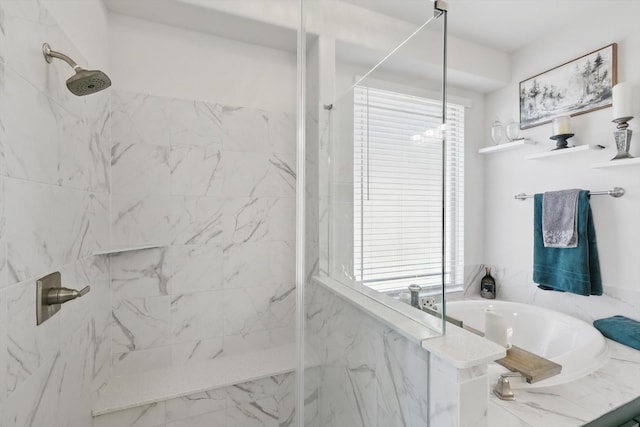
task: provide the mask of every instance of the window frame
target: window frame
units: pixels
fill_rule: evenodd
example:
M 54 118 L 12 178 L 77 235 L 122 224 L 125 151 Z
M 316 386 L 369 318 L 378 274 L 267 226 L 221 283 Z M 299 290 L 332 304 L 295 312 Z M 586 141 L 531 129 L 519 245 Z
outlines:
M 442 101 L 396 92 L 358 85 L 354 89 L 354 157 L 353 161 L 354 171 L 354 236 L 353 240 L 354 278 L 365 286 L 383 292 L 391 292 L 405 290 L 409 283 L 416 283 L 422 286 L 425 291 L 441 291 L 444 266 L 445 287 L 447 292 L 460 290 L 463 286 L 464 264 L 464 146 L 465 106 L 457 103 L 447 102 L 447 126 L 441 126 L 442 118 Z M 405 102 L 409 111 L 424 104 L 425 117 L 430 117 L 433 126 L 435 116 L 440 124 L 435 134 L 431 128 L 431 135 L 425 134 L 432 144 L 435 140 L 445 147 L 444 174 L 442 172 L 442 146 L 437 159 L 440 165 L 440 175 L 444 175 L 444 185 L 440 180 L 440 188 L 445 188 L 445 197 L 440 196 L 439 209 L 444 202 L 444 226 L 441 212 L 438 216 L 441 230 L 438 245 L 432 252 L 439 254 L 440 264 L 438 271 L 422 276 L 411 275 L 394 277 L 383 280 L 367 279 L 364 266 L 366 257 L 363 243 L 364 235 L 364 217 L 362 204 L 365 188 L 362 177 L 363 169 L 367 168 L 367 178 L 370 172 L 371 160 L 363 161 L 363 146 L 369 144 L 370 137 L 369 130 L 375 127 L 370 124 L 376 121 L 368 111 L 373 104 L 379 110 L 384 110 L 384 106 L 371 101 L 371 93 L 384 97 L 390 97 L 389 103 L 394 105 L 393 114 L 401 114 Z M 442 246 L 443 238 L 445 243 L 444 263 L 442 261 Z M 428 277 L 437 278 L 437 283 L 423 280 Z M 412 141 L 421 135 L 417 134 L 411 136 Z M 391 120 L 402 120 L 397 117 Z M 364 97 L 366 102 L 361 102 Z

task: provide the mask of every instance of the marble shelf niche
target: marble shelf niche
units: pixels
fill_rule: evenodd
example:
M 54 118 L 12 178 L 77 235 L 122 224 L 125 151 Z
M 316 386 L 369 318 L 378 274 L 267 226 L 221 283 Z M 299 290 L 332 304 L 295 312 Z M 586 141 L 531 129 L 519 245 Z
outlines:
M 159 248 L 165 245 L 157 244 L 149 244 L 145 245 L 136 245 L 116 247 L 112 248 L 104 249 L 99 250 L 93 253 L 94 256 L 103 255 L 112 255 L 127 252 L 138 251 L 148 249 Z

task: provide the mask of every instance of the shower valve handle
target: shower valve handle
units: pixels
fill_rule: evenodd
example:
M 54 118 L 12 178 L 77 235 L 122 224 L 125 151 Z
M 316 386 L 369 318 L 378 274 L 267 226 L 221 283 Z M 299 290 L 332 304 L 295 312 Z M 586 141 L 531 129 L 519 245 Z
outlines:
M 63 287 L 50 289 L 47 293 L 44 299 L 44 304 L 47 305 L 61 304 L 69 301 L 83 296 L 87 294 L 90 290 L 90 286 L 86 286 L 80 290 L 76 290 Z

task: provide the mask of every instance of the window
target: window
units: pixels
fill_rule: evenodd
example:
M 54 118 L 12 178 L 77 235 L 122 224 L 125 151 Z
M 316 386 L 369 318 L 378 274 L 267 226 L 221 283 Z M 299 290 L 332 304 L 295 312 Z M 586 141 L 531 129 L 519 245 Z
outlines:
M 442 210 L 445 203 L 445 283 L 449 289 L 463 283 L 464 168 L 464 106 L 447 103 L 447 113 L 444 192 L 446 196 L 443 201 L 441 102 L 394 92 L 357 86 L 354 93 L 354 273 L 357 280 L 370 287 L 383 292 L 403 288 L 413 283 L 426 287 L 440 287 L 442 280 L 443 255 Z

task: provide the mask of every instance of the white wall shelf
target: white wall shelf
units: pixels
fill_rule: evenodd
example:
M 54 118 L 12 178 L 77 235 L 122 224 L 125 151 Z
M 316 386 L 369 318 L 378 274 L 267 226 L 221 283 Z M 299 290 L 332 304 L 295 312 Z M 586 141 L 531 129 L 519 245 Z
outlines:
M 581 145 L 564 149 L 544 151 L 544 152 L 530 154 L 524 157 L 528 160 L 533 160 L 550 159 L 575 155 L 581 153 L 589 153 L 598 152 L 602 151 L 605 147 L 600 145 Z
M 592 168 L 596 169 L 613 168 L 632 166 L 640 166 L 640 158 L 629 158 L 631 159 L 626 159 L 612 160 L 605 162 L 598 163 L 593 165 Z
M 161 247 L 164 245 L 154 244 L 150 244 L 148 245 L 126 246 L 106 249 L 94 252 L 93 254 L 94 256 L 103 255 L 111 255 L 126 252 L 157 248 Z
M 478 150 L 478 154 L 491 154 L 499 152 L 506 151 L 522 147 L 526 145 L 533 145 L 537 143 L 527 138 L 523 139 L 516 140 L 512 142 L 491 146 L 482 148 Z

